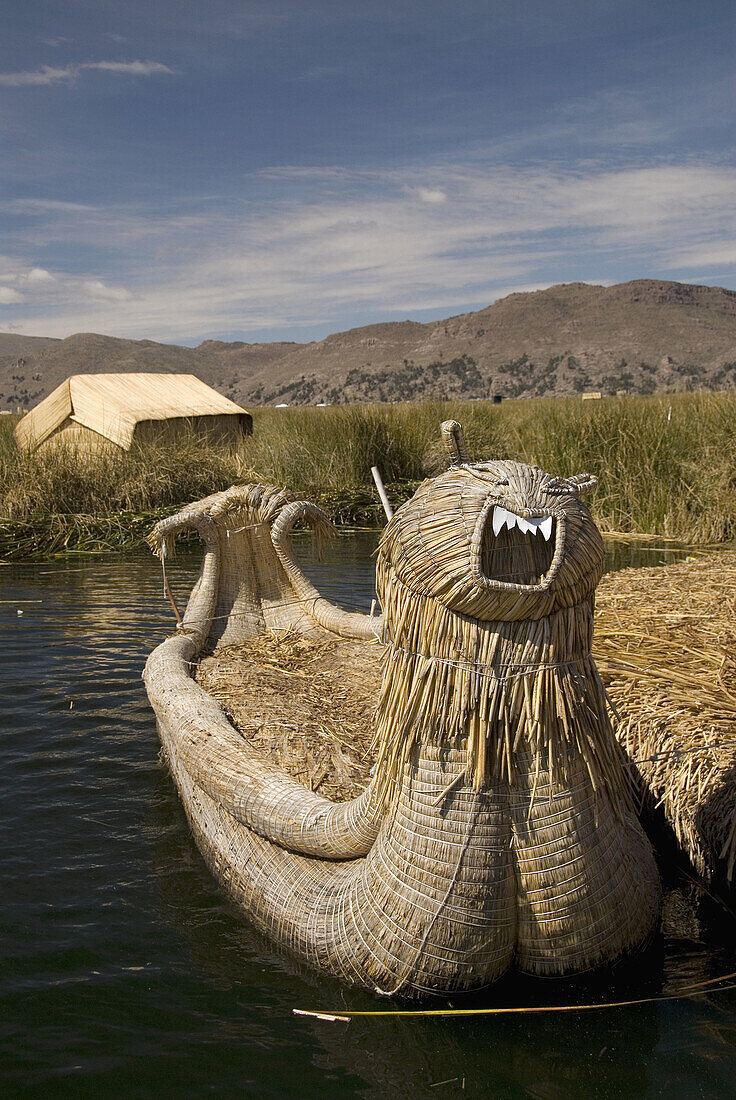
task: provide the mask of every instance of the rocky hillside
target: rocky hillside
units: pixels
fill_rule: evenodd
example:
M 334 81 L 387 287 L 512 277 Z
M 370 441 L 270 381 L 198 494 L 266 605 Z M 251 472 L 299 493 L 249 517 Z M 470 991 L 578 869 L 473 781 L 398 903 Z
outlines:
M 699 388 L 723 389 L 736 387 L 736 292 L 726 289 L 651 280 L 638 280 L 608 288 L 577 283 L 559 285 L 543 291 L 511 295 L 482 310 L 426 324 L 409 321 L 364 326 L 307 344 L 279 343 L 248 344 L 207 341 L 196 349 L 83 334 L 56 341 L 0 334 L 0 407 L 31 405 L 71 373 L 98 371 L 177 371 L 193 373 L 242 404 L 390 401 L 430 397 L 519 397 L 592 391 L 641 393 Z
M 80 373 L 157 372 L 194 374 L 238 402 L 250 400 L 250 378 L 254 372 L 267 372 L 269 365 L 300 346 L 293 343 L 248 344 L 237 342 L 206 341 L 196 348 L 163 344 L 147 340 L 134 341 L 90 333 L 76 334 L 62 340 L 51 340 L 0 333 L 0 408 L 31 407 L 69 376 Z

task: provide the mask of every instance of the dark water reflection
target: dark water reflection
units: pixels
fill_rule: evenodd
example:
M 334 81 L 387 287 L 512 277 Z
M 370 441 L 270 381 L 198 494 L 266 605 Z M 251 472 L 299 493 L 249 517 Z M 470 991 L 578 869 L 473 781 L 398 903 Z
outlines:
M 736 995 L 732 990 L 687 1000 L 581 1014 L 462 1019 L 364 1020 L 343 1026 L 294 1018 L 292 1008 L 382 1007 L 368 994 L 348 991 L 330 979 L 309 972 L 281 954 L 237 918 L 215 887 L 193 844 L 173 786 L 159 763 L 154 723 L 139 678 L 146 654 L 172 627 L 155 562 L 145 558 L 108 559 L 3 567 L 1 589 L 3 758 L 0 822 L 4 962 L 0 995 L 3 1094 L 13 1096 L 189 1097 L 202 1095 L 276 1097 L 555 1097 L 731 1096 L 736 1072 Z M 568 983 L 508 978 L 473 1004 L 575 1003 L 656 995 L 686 981 L 736 970 L 733 919 L 671 870 L 667 890 L 667 933 L 636 964 Z M 308 568 L 326 594 L 350 606 L 370 607 L 374 535 L 340 538 L 322 565 L 313 561 L 309 542 L 299 544 Z M 187 554 L 169 567 L 174 585 L 183 596 L 196 567 L 196 556 Z

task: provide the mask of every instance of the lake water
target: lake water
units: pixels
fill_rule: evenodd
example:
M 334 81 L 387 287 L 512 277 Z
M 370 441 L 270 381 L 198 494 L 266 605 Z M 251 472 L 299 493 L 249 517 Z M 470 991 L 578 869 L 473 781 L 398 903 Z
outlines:
M 438 1019 L 373 1019 L 331 1024 L 292 1016 L 292 1009 L 386 1008 L 385 1004 L 300 967 L 253 931 L 219 894 L 192 841 L 172 782 L 159 760 L 155 726 L 139 676 L 147 653 L 172 627 L 171 613 L 162 595 L 159 566 L 151 558 L 108 558 L 6 566 L 0 571 L 1 689 L 3 756 L 0 825 L 3 967 L 0 987 L 1 1071 L 4 1097 L 320 1097 L 532 1097 L 545 1100 L 597 1097 L 731 1097 L 736 1087 L 736 991 L 586 1013 Z M 736 920 L 672 868 L 666 875 L 666 934 L 632 964 L 570 983 L 511 976 L 473 1000 L 476 1005 L 574 1003 L 665 995 L 685 982 L 736 971 Z M 367 610 L 371 600 L 373 534 L 340 537 L 321 566 L 311 560 L 310 543 L 302 543 L 307 567 L 327 596 Z M 196 569 L 196 557 L 188 553 L 170 565 L 170 576 L 182 597 Z M 658 563 L 663 553 L 638 549 L 639 556 Z

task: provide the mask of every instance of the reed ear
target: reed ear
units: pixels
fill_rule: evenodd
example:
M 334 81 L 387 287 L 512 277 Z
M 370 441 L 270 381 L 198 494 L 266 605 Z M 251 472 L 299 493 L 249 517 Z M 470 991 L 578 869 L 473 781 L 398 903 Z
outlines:
M 469 462 L 469 457 L 462 427 L 457 420 L 448 420 L 441 423 L 441 432 L 443 441 L 450 458 L 450 464 L 453 466 Z
M 574 475 L 568 479 L 570 485 L 574 492 L 579 493 L 584 493 L 590 491 L 596 487 L 598 483 L 598 478 L 594 475 L 587 473 L 582 473 Z
M 554 478 L 549 481 L 545 487 L 547 492 L 553 495 L 563 495 L 566 493 L 574 493 L 578 494 L 587 492 L 593 489 L 598 483 L 598 478 L 588 473 L 580 473 L 568 478 Z

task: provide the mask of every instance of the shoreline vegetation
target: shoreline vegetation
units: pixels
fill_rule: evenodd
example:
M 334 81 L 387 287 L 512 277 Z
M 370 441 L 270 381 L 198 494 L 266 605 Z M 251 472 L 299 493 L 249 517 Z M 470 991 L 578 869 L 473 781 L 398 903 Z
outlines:
M 17 417 L 0 417 L 0 561 L 134 549 L 139 546 L 155 521 L 186 504 L 239 482 L 260 481 L 282 486 L 321 505 L 338 526 L 380 527 L 385 519 L 370 476 L 371 465 L 378 464 L 394 508 L 410 496 L 420 480 L 443 469 L 447 461 L 439 437 L 439 422 L 453 417 L 463 424 L 471 459 L 509 458 L 532 463 L 561 476 L 587 471 L 599 477 L 599 485 L 587 498 L 599 527 L 605 532 L 664 537 L 688 544 L 724 543 L 736 538 L 736 393 L 705 393 L 621 397 L 582 402 L 579 398 L 546 398 L 511 401 L 499 406 L 483 400 L 253 409 L 254 434 L 238 451 L 194 435 L 177 437 L 175 441 L 135 442 L 129 453 L 106 449 L 94 455 L 57 447 L 29 455 L 18 452 L 12 432 Z

